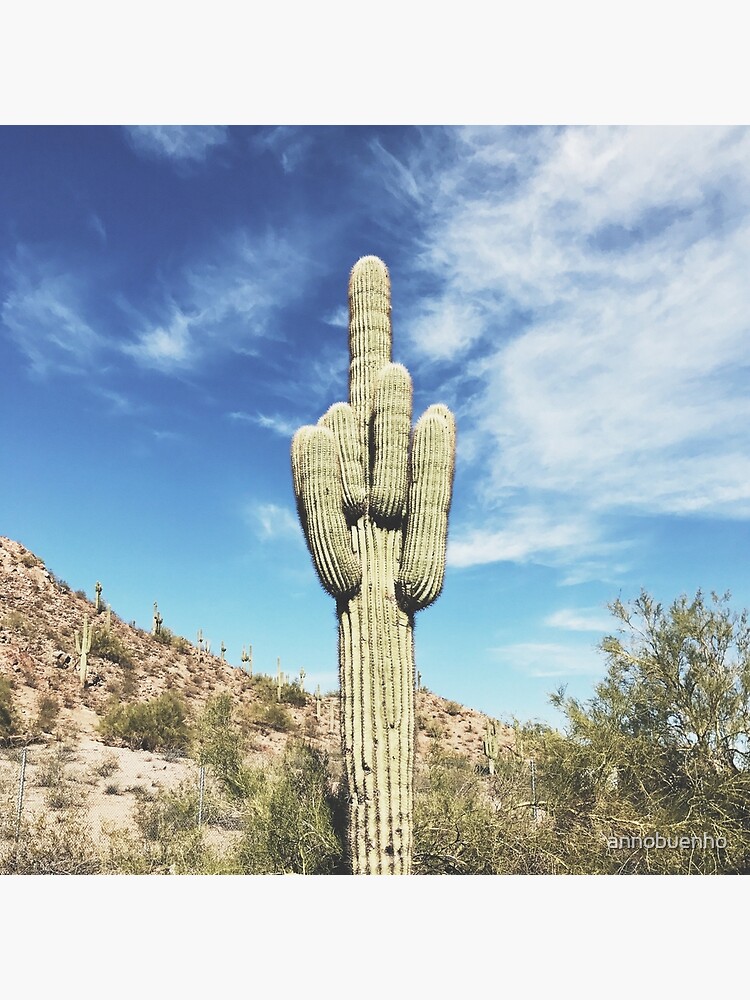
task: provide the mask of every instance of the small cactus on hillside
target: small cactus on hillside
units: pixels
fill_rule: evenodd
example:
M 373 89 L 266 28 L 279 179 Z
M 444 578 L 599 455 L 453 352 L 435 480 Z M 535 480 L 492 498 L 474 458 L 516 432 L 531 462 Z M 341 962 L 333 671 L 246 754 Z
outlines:
M 485 734 L 483 738 L 483 751 L 488 760 L 489 775 L 494 775 L 495 767 L 495 759 L 497 755 L 497 732 L 496 723 L 488 719 L 486 726 Z
M 102 585 L 100 581 L 96 581 L 95 588 L 95 610 L 98 614 L 102 610 L 101 599 L 102 589 Z
M 154 608 L 152 624 L 152 635 L 157 636 L 161 633 L 163 623 L 163 619 L 159 612 L 157 602 L 154 602 Z
M 443 405 L 431 405 L 412 428 L 412 385 L 407 369 L 391 362 L 391 305 L 389 271 L 378 257 L 364 257 L 355 264 L 349 281 L 349 401 L 334 404 L 315 426 L 304 426 L 294 434 L 291 457 L 293 482 L 299 516 L 321 585 L 337 601 L 342 742 L 348 790 L 348 853 L 354 874 L 408 874 L 411 868 L 415 711 L 413 631 L 414 614 L 437 599 L 443 587 L 448 516 L 451 501 L 455 451 L 455 425 L 452 413 Z
M 242 649 L 241 661 L 244 668 L 250 677 L 252 677 L 252 644 L 249 647 L 249 652 L 246 652 L 244 645 Z
M 91 649 L 92 639 L 92 633 L 89 625 L 88 616 L 84 615 L 82 633 L 76 632 L 75 636 L 76 650 L 79 657 L 79 673 L 81 686 L 85 688 L 88 670 L 87 657 Z

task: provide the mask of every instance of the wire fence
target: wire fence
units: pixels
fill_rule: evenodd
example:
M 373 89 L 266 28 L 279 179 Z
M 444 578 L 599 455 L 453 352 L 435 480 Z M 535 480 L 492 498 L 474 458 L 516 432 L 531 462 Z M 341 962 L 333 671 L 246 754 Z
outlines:
M 110 837 L 116 830 L 137 832 L 145 809 L 165 794 L 173 793 L 189 804 L 194 800 L 195 826 L 202 826 L 206 815 L 206 771 L 192 759 L 97 745 L 74 747 L 64 744 L 50 744 L 0 750 L 0 840 L 18 842 L 31 835 L 41 819 L 57 824 L 74 817 L 95 842 Z

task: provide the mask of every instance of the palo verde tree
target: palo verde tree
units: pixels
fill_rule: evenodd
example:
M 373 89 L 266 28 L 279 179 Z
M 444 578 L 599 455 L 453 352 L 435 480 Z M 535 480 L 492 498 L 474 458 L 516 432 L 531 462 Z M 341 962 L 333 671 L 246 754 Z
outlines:
M 411 432 L 412 388 L 408 370 L 391 362 L 391 307 L 389 274 L 382 260 L 364 256 L 352 269 L 349 285 L 349 403 L 335 403 L 315 426 L 300 427 L 292 441 L 292 472 L 298 512 L 317 573 L 325 590 L 337 600 L 342 741 L 348 788 L 348 848 L 353 874 L 408 874 L 411 868 L 414 747 L 414 678 L 413 615 L 436 600 L 443 586 L 447 530 L 455 456 L 455 420 L 445 405 L 430 405 Z
M 747 612 L 731 611 L 728 594 L 707 600 L 700 591 L 691 599 L 684 595 L 665 608 L 645 592 L 628 605 L 618 600 L 609 606 L 619 625 L 618 633 L 605 637 L 600 646 L 608 659 L 608 673 L 585 705 L 559 692 L 552 700 L 567 715 L 567 738 L 547 740 L 544 756 L 545 783 L 559 832 L 569 844 L 588 830 L 591 836 L 583 850 L 590 851 L 611 835 L 710 837 L 715 849 L 687 852 L 665 851 L 599 858 L 600 870 L 736 872 L 750 871 L 750 625 Z

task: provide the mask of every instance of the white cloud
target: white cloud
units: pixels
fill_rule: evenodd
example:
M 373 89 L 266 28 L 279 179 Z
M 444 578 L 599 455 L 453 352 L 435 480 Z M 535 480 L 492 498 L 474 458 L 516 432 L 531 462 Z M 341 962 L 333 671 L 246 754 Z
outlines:
M 169 371 L 195 367 L 207 352 L 226 351 L 252 354 L 251 343 L 261 337 L 275 335 L 273 320 L 281 304 L 286 304 L 295 296 L 303 295 L 313 268 L 301 266 L 302 252 L 292 238 L 280 238 L 270 232 L 255 240 L 241 230 L 206 254 L 183 273 L 176 275 L 163 296 L 171 302 L 169 322 L 154 324 L 149 317 L 142 317 L 140 333 L 122 349 L 144 366 Z
M 301 129 L 290 126 L 277 126 L 263 129 L 253 136 L 252 145 L 256 150 L 268 151 L 278 158 L 284 174 L 292 174 L 308 155 L 314 140 L 313 133 L 308 129 Z
M 329 325 L 339 328 L 348 329 L 349 315 L 348 307 L 345 305 L 341 305 L 323 318 L 323 322 Z
M 246 519 L 257 535 L 263 541 L 282 538 L 302 540 L 302 529 L 296 516 L 290 509 L 271 503 L 260 503 L 254 502 L 247 505 L 244 512 Z
M 544 621 L 545 626 L 562 629 L 569 631 L 578 631 L 608 634 L 612 629 L 612 621 L 600 608 L 561 608 L 546 617 Z
M 181 367 L 189 366 L 192 361 L 192 328 L 195 321 L 184 314 L 179 308 L 175 307 L 170 322 L 166 325 L 162 325 L 143 331 L 134 342 L 124 345 L 123 351 L 133 356 L 144 366 L 165 370 L 171 370 Z
M 130 142 L 136 152 L 154 157 L 177 161 L 203 161 L 211 149 L 225 143 L 228 138 L 228 129 L 224 126 L 198 126 L 194 125 L 182 126 L 178 125 L 170 126 L 125 126 L 124 128 Z
M 9 289 L 0 309 L 0 318 L 17 346 L 27 358 L 33 373 L 42 376 L 54 371 L 77 373 L 92 368 L 105 342 L 85 317 L 81 289 L 72 275 L 51 262 L 39 258 L 26 248 L 19 246 L 16 261 L 8 267 Z
M 466 404 L 466 420 L 472 427 L 471 454 L 484 508 L 481 529 L 466 530 L 450 547 L 454 566 L 503 559 L 578 559 L 587 545 L 608 542 L 605 520 L 622 513 L 750 517 L 750 282 L 750 130 L 709 128 L 622 128 L 522 129 L 468 129 L 456 131 L 454 149 L 430 172 L 432 199 L 425 205 L 423 251 L 419 264 L 440 289 L 415 312 L 409 330 L 421 356 L 454 360 L 483 385 Z M 534 511 L 541 506 L 551 516 L 537 524 Z
M 488 651 L 503 665 L 531 677 L 567 677 L 576 675 L 593 676 L 602 674 L 604 670 L 601 656 L 593 646 L 574 646 L 557 643 L 515 643 L 492 648 Z
M 265 429 L 268 429 L 283 437 L 291 437 L 300 425 L 300 424 L 277 415 L 270 416 L 261 414 L 250 414 L 236 411 L 228 414 L 229 418 L 236 421 L 244 421 L 253 423 Z

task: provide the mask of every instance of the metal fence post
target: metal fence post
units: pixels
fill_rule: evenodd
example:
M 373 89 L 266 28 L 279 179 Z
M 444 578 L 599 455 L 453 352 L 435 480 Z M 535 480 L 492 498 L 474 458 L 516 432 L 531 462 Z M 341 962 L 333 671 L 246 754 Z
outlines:
M 199 795 L 198 812 L 197 825 L 199 829 L 202 824 L 205 781 L 205 765 L 201 765 L 199 769 Z
M 25 776 L 27 752 L 27 747 L 23 746 L 21 754 L 17 808 L 15 834 L 15 841 L 18 842 L 20 835 L 20 829 L 25 783 Z

